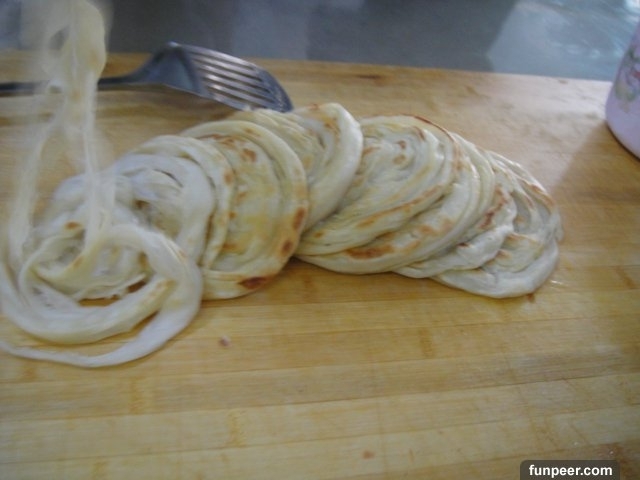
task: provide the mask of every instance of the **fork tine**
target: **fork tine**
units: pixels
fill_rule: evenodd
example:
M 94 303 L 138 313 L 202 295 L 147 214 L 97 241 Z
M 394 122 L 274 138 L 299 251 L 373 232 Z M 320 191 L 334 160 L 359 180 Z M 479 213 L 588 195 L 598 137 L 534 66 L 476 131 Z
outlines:
M 233 65 L 241 69 L 246 69 L 248 73 L 253 72 L 260 69 L 255 64 L 239 58 L 220 52 L 201 47 L 189 45 L 180 45 L 184 50 L 195 56 L 200 56 L 206 58 L 214 58 L 228 65 Z
M 206 71 L 202 71 L 200 78 L 203 82 L 203 86 L 208 90 L 224 91 L 228 93 L 233 93 L 247 100 L 251 100 L 255 103 L 269 105 L 273 105 L 273 94 L 265 85 L 251 85 L 236 81 L 230 80 L 221 75 Z
M 201 71 L 200 79 L 205 89 L 212 93 L 225 93 L 231 95 L 237 99 L 242 99 L 254 106 L 258 106 L 268 108 L 287 109 L 285 103 L 278 97 L 273 98 L 277 93 L 272 92 L 267 86 L 261 85 L 253 86 L 243 82 L 235 81 L 231 81 L 223 76 L 212 73 Z
M 222 53 L 195 46 L 181 45 L 199 72 L 199 76 L 206 89 L 215 96 L 224 95 L 230 95 L 235 102 L 242 101 L 249 103 L 251 107 L 273 108 L 284 111 L 291 109 L 291 104 L 286 94 L 272 77 L 261 68 L 247 61 Z
M 196 58 L 196 67 L 204 74 L 215 80 L 227 83 L 240 83 L 249 87 L 253 87 L 256 91 L 261 90 L 267 92 L 270 90 L 263 80 L 257 76 L 258 72 L 249 75 L 242 73 L 238 73 L 234 70 L 230 70 L 226 65 L 211 62 L 205 59 L 199 62 L 200 58 Z
M 228 88 L 216 82 L 211 82 L 207 87 L 212 97 L 224 103 L 230 102 L 236 105 L 238 109 L 255 108 L 271 108 L 279 110 L 283 109 L 283 105 L 276 102 L 272 99 L 267 97 L 256 97 L 243 90 Z
M 254 96 L 266 99 L 270 98 L 273 93 L 272 88 L 264 80 L 260 75 L 260 71 L 255 71 L 248 74 L 243 71 L 241 72 L 229 65 L 208 58 L 196 57 L 194 62 L 202 77 L 207 80 L 207 88 L 216 84 L 220 84 L 230 88 L 244 91 Z
M 254 99 L 257 101 L 262 101 L 268 103 L 270 102 L 271 96 L 267 90 L 256 88 L 250 88 L 246 86 L 241 86 L 236 83 L 227 82 L 224 78 L 211 74 L 207 74 L 202 77 L 207 80 L 205 87 L 209 90 L 215 90 L 219 89 L 231 93 L 233 92 L 244 93 L 248 99 Z

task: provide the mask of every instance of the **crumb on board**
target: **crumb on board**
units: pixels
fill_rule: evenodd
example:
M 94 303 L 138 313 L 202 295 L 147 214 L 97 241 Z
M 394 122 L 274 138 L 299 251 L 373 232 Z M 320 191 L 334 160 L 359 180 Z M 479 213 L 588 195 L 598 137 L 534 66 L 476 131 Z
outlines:
M 227 347 L 231 345 L 231 340 L 228 336 L 224 335 L 222 335 L 219 340 L 219 344 L 224 347 Z

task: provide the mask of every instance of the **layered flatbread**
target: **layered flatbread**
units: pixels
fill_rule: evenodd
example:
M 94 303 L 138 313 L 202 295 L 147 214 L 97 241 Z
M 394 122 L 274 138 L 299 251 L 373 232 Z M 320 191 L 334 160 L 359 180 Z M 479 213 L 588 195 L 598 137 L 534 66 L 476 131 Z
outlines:
M 235 174 L 225 156 L 211 143 L 188 137 L 175 135 L 165 135 L 156 137 L 134 149 L 130 154 L 137 155 L 150 155 L 165 158 L 169 163 L 176 159 L 180 160 L 184 159 L 196 164 L 199 168 L 199 180 L 173 178 L 180 184 L 173 190 L 180 190 L 182 194 L 179 200 L 166 199 L 161 206 L 153 210 L 159 215 L 164 215 L 165 209 L 178 215 L 172 221 L 192 225 L 192 229 L 199 229 L 190 235 L 195 239 L 202 235 L 202 249 L 191 248 L 178 241 L 198 263 L 209 264 L 217 257 L 225 241 L 231 218 L 231 212 L 235 186 Z M 153 198 L 165 195 L 165 189 L 156 192 L 152 191 L 153 178 L 162 175 L 158 172 L 152 175 L 147 183 L 142 178 L 138 188 Z M 203 211 L 208 217 L 196 217 L 196 205 L 203 205 Z M 147 158 L 141 158 L 141 163 L 146 167 L 145 171 L 150 172 L 151 164 Z M 151 207 L 154 203 L 138 197 L 137 202 L 144 201 L 143 207 Z M 207 189 L 199 184 L 206 180 L 211 191 L 211 196 L 203 190 Z M 117 163 L 126 162 L 127 155 Z M 171 181 L 161 176 L 164 181 Z
M 494 297 L 509 297 L 533 292 L 548 278 L 556 265 L 562 229 L 557 207 L 542 186 L 520 165 L 474 144 L 425 119 L 409 115 L 374 116 L 357 120 L 343 106 L 331 103 L 302 107 L 286 114 L 264 110 L 237 113 L 229 119 L 203 123 L 176 135 L 161 135 L 133 149 L 105 168 L 98 160 L 94 133 L 96 83 L 105 62 L 104 25 L 99 11 L 86 0 L 68 0 L 47 4 L 51 13 L 43 49 L 49 53 L 52 38 L 65 31 L 57 63 L 41 92 L 54 108 L 51 121 L 34 136 L 11 215 L 0 239 L 0 300 L 3 314 L 21 329 L 40 340 L 63 345 L 94 343 L 139 328 L 138 332 L 111 351 L 75 352 L 1 340 L 0 348 L 15 355 L 88 367 L 114 365 L 140 358 L 158 349 L 193 321 L 202 300 L 225 299 L 252 293 L 279 274 L 291 256 L 337 272 L 363 274 L 392 271 L 409 277 L 428 278 L 472 293 Z M 79 167 L 79 173 L 62 182 L 49 198 L 39 195 L 35 171 L 44 165 L 60 165 L 66 158 Z
M 516 205 L 516 214 L 513 220 L 513 231 L 508 234 L 494 258 L 477 268 L 469 270 L 449 270 L 433 277 L 439 282 L 477 294 L 499 298 L 518 296 L 533 292 L 542 285 L 555 268 L 558 258 L 558 242 L 563 235 L 560 217 L 554 201 L 536 180 L 518 164 L 492 152 L 491 156 L 494 163 L 504 171 L 505 175 L 510 176 L 512 188 L 511 195 Z
M 304 257 L 337 253 L 350 248 L 366 244 L 382 234 L 395 230 L 413 216 L 438 200 L 454 177 L 453 162 L 449 159 L 455 154 L 453 143 L 446 132 L 430 122 L 411 116 L 378 117 L 361 120 L 361 127 L 364 137 L 362 159 L 351 184 L 332 215 L 310 227 L 303 236 L 297 254 Z
M 479 214 L 475 223 L 462 235 L 458 241 L 448 245 L 440 251 L 395 270 L 397 273 L 414 278 L 427 278 L 452 269 L 460 270 L 476 268 L 495 257 L 507 235 L 513 231 L 512 223 L 517 211 L 515 202 L 511 196 L 512 187 L 511 176 L 506 174 L 500 167 L 491 161 L 490 153 L 476 146 L 454 134 L 459 144 L 467 153 L 478 161 L 482 161 L 492 172 L 492 177 L 487 176 L 482 185 L 487 195 L 478 210 Z
M 232 203 L 231 218 L 224 243 L 218 255 L 201 262 L 204 285 L 204 299 L 231 298 L 249 293 L 264 285 L 279 272 L 296 249 L 308 212 L 307 186 L 305 171 L 297 155 L 284 141 L 268 130 L 256 124 L 239 120 L 228 120 L 201 124 L 182 133 L 186 136 L 191 136 L 212 143 L 226 158 L 234 172 L 236 179 Z
M 332 253 L 315 255 L 299 255 L 303 260 L 335 271 L 358 274 L 388 271 L 409 264 L 443 248 L 451 242 L 457 240 L 476 219 L 483 194 L 483 177 L 490 174 L 485 165 L 474 161 L 461 149 L 452 136 L 443 131 L 435 139 L 436 151 L 443 149 L 447 152 L 445 158 L 453 173 L 449 183 L 436 184 L 439 195 L 422 210 L 416 213 L 400 225 L 379 235 L 369 242 Z M 343 236 L 349 236 L 348 230 L 344 229 Z M 404 116 L 398 120 L 404 122 Z
M 343 106 L 333 103 L 328 103 L 298 108 L 291 112 L 285 113 L 262 109 L 236 113 L 231 118 L 253 122 L 265 127 L 287 143 L 298 156 L 306 172 L 309 202 L 309 212 L 305 225 L 305 229 L 314 225 L 332 213 L 337 207 L 352 182 L 360 161 L 363 142 L 359 124 Z

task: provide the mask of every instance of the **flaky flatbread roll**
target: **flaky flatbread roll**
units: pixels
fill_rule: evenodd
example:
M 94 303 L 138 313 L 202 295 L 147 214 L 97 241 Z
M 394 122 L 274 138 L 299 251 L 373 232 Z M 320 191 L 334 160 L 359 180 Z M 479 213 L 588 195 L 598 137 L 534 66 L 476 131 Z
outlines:
M 283 113 L 265 109 L 235 113 L 231 118 L 248 121 L 261 125 L 274 133 L 288 144 L 298 156 L 306 172 L 309 202 L 309 212 L 305 225 L 305 230 L 328 216 L 336 209 L 352 182 L 360 161 L 363 142 L 359 124 L 343 106 L 333 103 L 326 103 L 299 108 L 291 112 Z
M 415 278 L 427 278 L 452 269 L 456 270 L 477 268 L 496 256 L 507 235 L 513 231 L 513 220 L 517 211 L 515 202 L 511 196 L 512 184 L 509 176 L 497 165 L 491 161 L 490 153 L 476 146 L 457 135 L 453 134 L 461 148 L 465 150 L 471 158 L 475 158 L 477 163 L 484 162 L 486 167 L 491 169 L 493 175 L 484 177 L 483 189 L 487 195 L 479 205 L 477 221 L 456 241 L 441 250 L 405 266 L 395 269 L 396 273 Z
M 34 269 L 39 262 L 51 262 L 51 249 L 45 243 L 25 259 L 23 268 L 14 273 L 6 264 L 0 264 L 0 285 L 3 313 L 23 330 L 40 339 L 59 344 L 86 344 L 129 331 L 150 316 L 154 318 L 133 338 L 110 352 L 92 354 L 16 345 L 0 339 L 0 348 L 10 353 L 27 358 L 51 361 L 85 367 L 99 367 L 120 364 L 145 356 L 157 350 L 189 324 L 199 309 L 201 290 L 201 277 L 197 266 L 165 235 L 148 231 L 132 223 L 123 223 L 106 229 L 100 239 L 100 246 L 108 251 L 114 249 L 128 249 L 144 257 L 149 269 L 153 272 L 143 286 L 105 305 L 97 306 L 85 305 L 38 276 Z M 95 275 L 82 276 L 84 269 L 66 268 L 66 275 L 77 275 L 89 282 L 96 282 Z M 89 244 L 82 254 L 100 257 L 102 251 Z M 74 234 L 81 234 L 81 228 L 73 226 Z
M 534 292 L 547 279 L 554 269 L 558 260 L 558 242 L 563 235 L 560 217 L 555 203 L 543 187 L 526 171 L 519 165 L 498 154 L 491 152 L 492 162 L 510 178 L 512 188 L 511 194 L 517 209 L 513 222 L 513 231 L 508 234 L 495 257 L 477 268 L 470 270 L 450 270 L 435 276 L 434 279 L 448 285 L 478 294 L 493 297 L 512 297 Z
M 382 234 L 395 230 L 410 218 L 436 201 L 453 179 L 453 164 L 449 159 L 453 154 L 453 143 L 442 129 L 424 120 L 409 116 L 377 117 L 361 120 L 361 127 L 364 137 L 363 152 L 359 167 L 349 187 L 334 213 L 324 220 L 312 226 L 304 233 L 297 251 L 300 256 L 323 255 L 340 252 L 346 249 L 366 244 Z
M 426 257 L 458 239 L 475 220 L 484 194 L 483 187 L 484 177 L 491 175 L 485 164 L 473 161 L 460 147 L 452 136 L 435 125 L 425 122 L 425 126 L 423 136 L 431 140 L 433 152 L 442 152 L 444 162 L 452 172 L 452 176 L 445 176 L 447 182 L 437 182 L 428 186 L 437 192 L 424 208 L 406 219 L 403 223 L 379 235 L 369 242 L 328 254 L 311 255 L 303 254 L 298 256 L 303 260 L 336 271 L 359 274 L 389 271 Z M 416 120 L 412 117 L 401 116 L 390 120 L 401 124 L 408 123 L 413 124 Z M 345 237 L 351 235 L 346 227 L 342 232 Z M 427 156 L 427 161 L 434 161 L 438 156 Z M 385 203 L 381 203 L 378 207 L 384 209 Z M 436 136 L 424 132 L 436 132 Z M 314 232 L 310 230 L 305 236 Z
M 236 179 L 232 203 L 231 218 L 224 243 L 218 255 L 201 263 L 205 299 L 230 298 L 250 293 L 268 282 L 281 270 L 297 247 L 308 214 L 307 182 L 304 169 L 297 155 L 284 141 L 268 130 L 256 124 L 238 120 L 228 120 L 202 124 L 185 131 L 182 135 L 195 137 L 211 143 L 224 155 L 234 171 Z
M 184 159 L 196 164 L 199 168 L 200 178 L 196 180 L 184 179 L 180 181 L 180 186 L 169 189 L 182 192 L 183 200 L 168 199 L 155 210 L 158 216 L 163 216 L 163 208 L 177 216 L 171 223 L 179 222 L 189 225 L 194 229 L 203 229 L 192 232 L 191 237 L 197 238 L 202 234 L 202 248 L 187 248 L 186 251 L 199 263 L 207 264 L 215 260 L 225 241 L 231 217 L 231 210 L 235 186 L 235 174 L 225 156 L 210 142 L 201 141 L 195 138 L 175 135 L 164 135 L 151 139 L 129 153 L 138 155 L 147 154 L 166 158 L 169 163 L 174 159 Z M 153 198 L 164 195 L 166 189 L 156 192 L 149 191 L 152 187 L 141 178 L 140 187 L 141 191 L 146 192 Z M 195 217 L 197 205 L 203 205 L 202 209 L 208 209 L 207 218 Z M 208 185 L 213 195 L 208 195 L 200 184 L 204 181 L 208 181 Z M 135 198 L 138 205 L 144 200 L 144 206 L 151 207 L 151 203 L 143 199 Z M 141 163 L 148 166 L 152 163 L 143 159 Z M 171 179 L 165 178 L 165 183 Z M 183 242 L 177 242 L 184 247 Z M 149 180 L 154 181 L 152 176 Z

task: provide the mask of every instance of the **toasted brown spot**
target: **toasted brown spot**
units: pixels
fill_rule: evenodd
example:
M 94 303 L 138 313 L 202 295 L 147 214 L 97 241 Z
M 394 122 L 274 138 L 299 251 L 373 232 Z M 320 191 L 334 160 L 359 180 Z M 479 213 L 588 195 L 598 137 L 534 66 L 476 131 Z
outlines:
M 380 217 L 379 215 L 371 215 L 369 216 L 368 216 L 357 224 L 357 228 L 365 228 L 369 227 L 377 222 Z
M 437 229 L 427 224 L 426 225 L 422 225 L 418 227 L 418 233 L 421 238 L 430 236 L 439 235 L 440 233 Z
M 294 217 L 293 226 L 294 230 L 297 231 L 301 229 L 304 224 L 305 220 L 306 220 L 307 210 L 306 208 L 300 207 L 296 212 Z
M 281 252 L 283 256 L 288 257 L 292 252 L 294 248 L 294 244 L 291 240 L 286 240 L 281 247 Z
M 241 202 L 244 198 L 248 196 L 250 192 L 249 190 L 244 190 L 240 191 L 236 191 L 235 199 L 236 203 L 237 203 Z
M 373 145 L 369 145 L 363 149 L 362 154 L 363 157 L 366 156 L 379 149 L 377 146 Z
M 256 152 L 250 149 L 246 148 L 242 150 L 242 155 L 243 159 L 244 159 L 251 162 L 255 162 L 257 157 Z
M 484 229 L 490 226 L 491 224 L 492 219 L 496 212 L 495 210 L 489 210 L 485 215 L 482 223 L 480 227 L 482 229 Z
M 218 138 L 217 137 L 216 142 L 218 145 L 222 145 L 232 149 L 236 147 L 237 143 L 237 139 L 235 137 L 229 136 L 222 136 Z
M 355 259 L 366 259 L 377 258 L 394 251 L 393 247 L 390 245 L 385 245 L 378 247 L 371 247 L 367 248 L 363 247 L 349 249 L 345 251 L 349 256 Z
M 393 158 L 393 162 L 395 165 L 399 165 L 403 164 L 406 160 L 406 156 L 403 154 L 396 156 Z
M 73 230 L 77 229 L 81 227 L 81 224 L 77 222 L 71 221 L 65 225 L 65 228 L 69 230 Z
M 333 132 L 334 134 L 338 134 L 339 133 L 339 129 L 338 125 L 334 122 L 330 121 L 324 121 L 323 124 L 326 130 Z
M 435 228 L 427 224 L 421 225 L 418 229 L 419 233 L 424 236 L 433 235 L 441 235 L 445 232 L 449 231 L 455 226 L 455 222 L 448 218 L 442 220 L 440 226 Z
M 144 281 L 140 281 L 136 283 L 132 285 L 131 285 L 127 288 L 127 292 L 132 293 L 137 291 L 143 287 L 147 283 Z
M 138 199 L 134 201 L 135 207 L 135 208 L 139 210 L 144 210 L 149 207 L 149 203 L 143 200 Z
M 266 284 L 269 280 L 269 277 L 259 276 L 261 277 L 253 277 L 242 280 L 239 284 L 246 288 L 250 290 L 254 290 L 259 288 Z
M 231 171 L 227 171 L 224 176 L 224 180 L 225 184 L 230 185 L 232 185 L 233 184 L 235 179 L 233 174 Z

